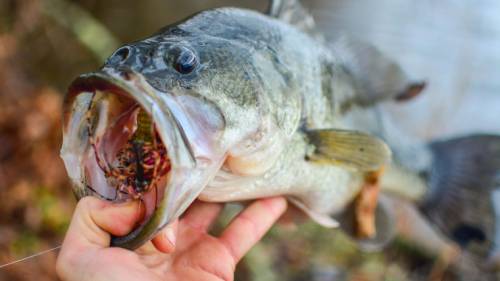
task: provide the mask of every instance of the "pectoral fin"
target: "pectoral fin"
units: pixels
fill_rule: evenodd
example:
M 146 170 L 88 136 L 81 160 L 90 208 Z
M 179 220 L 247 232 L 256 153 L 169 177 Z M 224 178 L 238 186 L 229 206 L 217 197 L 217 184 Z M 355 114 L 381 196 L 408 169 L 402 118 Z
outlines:
M 352 205 L 345 208 L 343 212 L 334 217 L 339 221 L 342 230 L 356 242 L 361 250 L 367 252 L 379 251 L 392 241 L 396 234 L 396 229 L 394 213 L 394 209 L 388 197 L 381 193 L 378 202 L 376 206 L 373 220 L 376 231 L 373 236 L 363 238 L 359 236 L 359 228 L 356 211 L 356 206 Z
M 384 170 L 382 167 L 379 171 L 365 173 L 365 182 L 354 203 L 356 237 L 362 239 L 368 239 L 376 236 L 376 210 L 380 188 L 379 183 L 379 179 Z
M 345 167 L 359 171 L 375 171 L 379 169 L 390 162 L 391 156 L 391 152 L 389 148 L 383 141 L 376 137 L 366 133 L 356 131 L 342 130 L 313 130 L 306 133 L 310 143 L 315 149 L 307 156 L 308 160 L 320 163 L 336 165 Z

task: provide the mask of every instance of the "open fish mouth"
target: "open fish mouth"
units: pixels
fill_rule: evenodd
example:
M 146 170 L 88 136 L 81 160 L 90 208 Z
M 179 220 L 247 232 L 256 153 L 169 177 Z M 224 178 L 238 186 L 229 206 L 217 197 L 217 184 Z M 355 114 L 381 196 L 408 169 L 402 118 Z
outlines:
M 116 83 L 106 75 L 100 74 L 92 74 L 78 78 L 71 86 L 69 92 L 69 97 L 74 95 L 75 99 L 86 99 L 88 107 L 82 109 L 81 137 L 87 140 L 87 151 L 82 158 L 83 172 L 82 183 L 85 187 L 85 193 L 94 195 L 113 202 L 122 202 L 137 199 L 144 203 L 145 213 L 144 220 L 148 219 L 153 213 L 161 199 L 171 170 L 171 165 L 167 148 L 159 134 L 156 123 L 152 120 L 151 113 L 132 96 L 130 89 Z
M 223 156 L 213 154 L 206 141 L 210 137 L 199 124 L 199 118 L 192 117 L 188 107 L 171 95 L 159 91 L 150 86 L 142 75 L 131 71 L 121 71 L 113 69 L 105 69 L 98 72 L 81 75 L 70 86 L 64 102 L 64 114 L 63 143 L 61 153 L 69 176 L 73 183 L 75 194 L 80 198 L 89 195 L 97 196 L 113 202 L 140 200 L 144 206 L 144 216 L 138 227 L 126 236 L 112 238 L 112 245 L 133 249 L 138 247 L 153 237 L 158 230 L 181 215 L 184 211 L 195 199 L 220 167 L 223 161 Z M 200 105 L 196 102 L 189 103 L 195 106 Z

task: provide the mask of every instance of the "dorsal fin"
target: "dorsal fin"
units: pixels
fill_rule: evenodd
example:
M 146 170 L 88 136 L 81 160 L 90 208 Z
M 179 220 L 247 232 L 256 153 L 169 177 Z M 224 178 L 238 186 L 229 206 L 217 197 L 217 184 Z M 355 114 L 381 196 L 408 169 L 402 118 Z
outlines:
M 321 35 L 316 29 L 316 25 L 313 17 L 302 5 L 299 0 L 270 0 L 267 12 L 269 16 L 277 18 L 292 25 L 316 38 L 323 40 Z
M 342 110 L 346 111 L 353 105 L 366 106 L 370 106 L 384 100 L 391 100 L 404 101 L 418 95 L 425 88 L 425 82 L 412 80 L 408 76 L 403 70 L 397 62 L 393 60 L 371 44 L 345 36 L 341 36 L 331 45 L 333 53 L 343 71 L 350 79 L 355 91 L 353 96 L 347 97 L 340 101 Z

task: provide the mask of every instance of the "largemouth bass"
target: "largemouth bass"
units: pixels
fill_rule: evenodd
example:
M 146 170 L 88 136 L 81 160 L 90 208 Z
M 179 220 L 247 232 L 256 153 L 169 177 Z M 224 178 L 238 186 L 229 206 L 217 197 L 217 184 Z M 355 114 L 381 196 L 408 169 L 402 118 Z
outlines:
M 283 195 L 317 222 L 328 227 L 338 226 L 335 216 L 354 205 L 354 220 L 341 220 L 343 228 L 350 229 L 350 221 L 355 221 L 353 232 L 365 241 L 386 241 L 391 235 L 390 226 L 378 226 L 379 222 L 387 222 L 389 215 L 377 201 L 379 188 L 397 192 L 415 200 L 425 199 L 429 185 L 423 172 L 433 169 L 433 150 L 427 146 L 406 148 L 394 145 L 395 163 L 391 164 L 391 152 L 375 122 L 362 111 L 384 101 L 405 101 L 419 94 L 425 83 L 409 79 L 400 67 L 373 47 L 347 38 L 329 44 L 315 31 L 313 19 L 294 1 L 273 1 L 268 15 L 238 8 L 222 8 L 201 12 L 182 22 L 166 27 L 152 37 L 120 47 L 98 71 L 80 76 L 70 86 L 64 102 L 64 139 L 61 153 L 78 198 L 92 194 L 111 201 L 141 200 L 145 207 L 145 217 L 139 226 L 126 236 L 112 238 L 112 245 L 134 249 L 153 237 L 157 231 L 180 216 L 195 199 L 213 202 L 228 202 Z M 499 138 L 492 136 L 488 140 L 476 139 L 467 145 L 492 144 L 488 153 L 497 153 Z M 417 153 L 414 163 L 406 167 L 400 160 Z M 450 166 L 443 165 L 446 172 Z

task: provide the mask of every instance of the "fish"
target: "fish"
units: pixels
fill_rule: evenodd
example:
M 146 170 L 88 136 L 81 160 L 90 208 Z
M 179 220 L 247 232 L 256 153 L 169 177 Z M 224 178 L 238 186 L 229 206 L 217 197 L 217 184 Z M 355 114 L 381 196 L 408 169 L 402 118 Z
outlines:
M 407 103 L 423 92 L 426 82 L 409 77 L 397 63 L 370 44 L 346 36 L 329 43 L 315 28 L 314 20 L 296 0 L 272 1 L 266 13 L 238 8 L 224 7 L 200 12 L 181 22 L 170 25 L 148 38 L 122 46 L 113 53 L 99 70 L 79 76 L 70 85 L 64 100 L 63 143 L 60 153 L 77 197 L 94 196 L 114 202 L 139 200 L 146 210 L 139 225 L 127 235 L 111 238 L 111 246 L 136 249 L 177 218 L 197 199 L 209 202 L 234 202 L 273 196 L 284 196 L 313 220 L 326 227 L 340 227 L 367 248 L 379 248 L 395 236 L 395 219 L 385 194 L 392 193 L 419 204 L 431 222 L 442 226 L 448 236 L 466 240 L 484 233 L 485 241 L 493 241 L 490 221 L 474 215 L 474 222 L 465 219 L 474 209 L 478 199 L 470 197 L 479 194 L 487 203 L 499 166 L 500 136 L 480 134 L 429 143 L 404 143 L 405 137 L 390 129 L 373 113 L 380 103 Z M 452 206 L 461 205 L 454 215 L 457 220 L 446 220 Z

